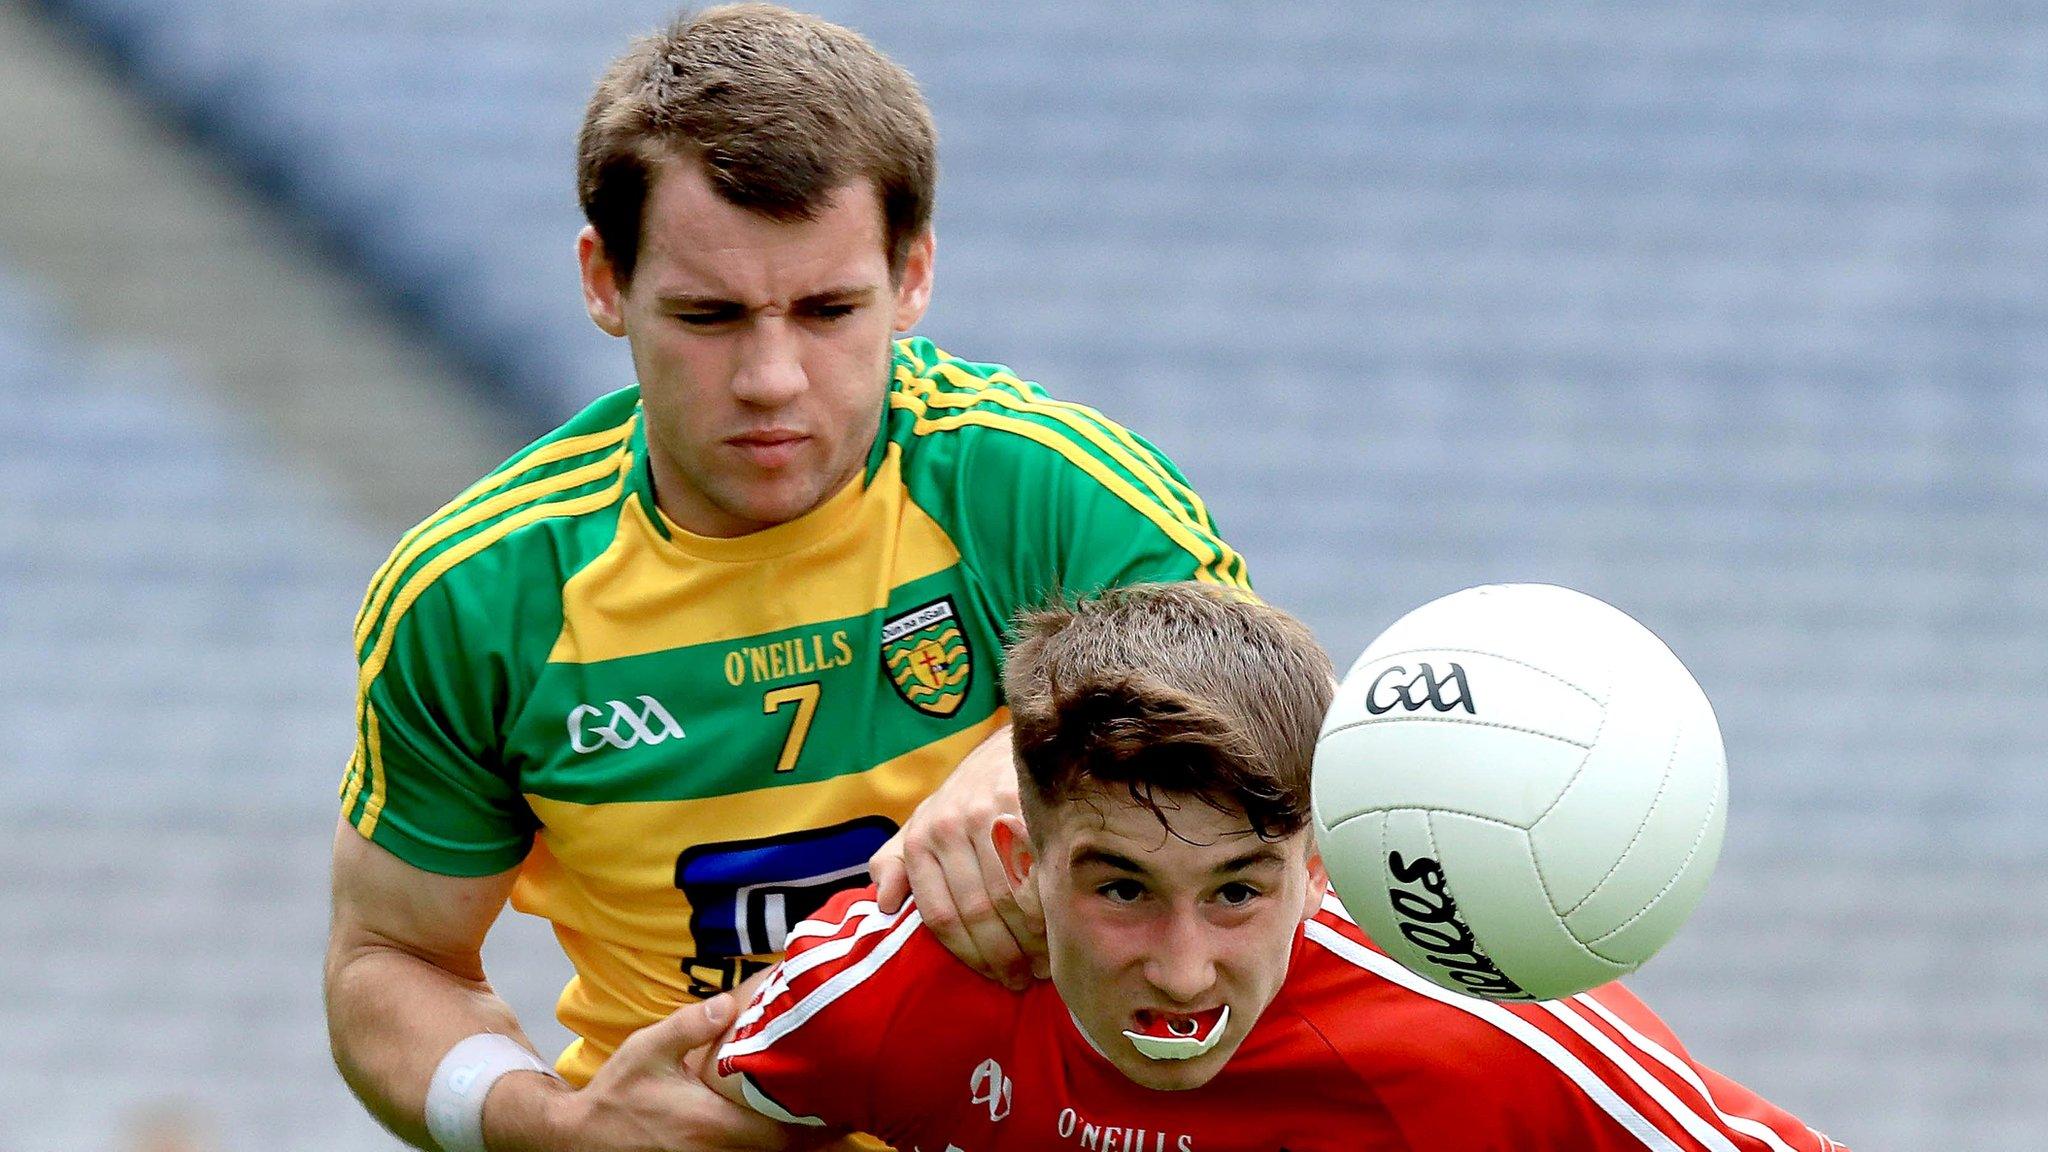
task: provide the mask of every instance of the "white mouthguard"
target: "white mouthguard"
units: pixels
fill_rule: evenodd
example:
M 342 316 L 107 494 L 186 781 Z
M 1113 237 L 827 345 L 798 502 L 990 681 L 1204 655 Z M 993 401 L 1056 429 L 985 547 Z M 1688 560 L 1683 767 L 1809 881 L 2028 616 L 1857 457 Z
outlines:
M 1219 1018 L 1205 1037 L 1157 1037 L 1126 1030 L 1122 1033 L 1142 1055 L 1154 1060 L 1185 1060 L 1200 1056 L 1212 1050 L 1222 1038 L 1229 1022 L 1229 1006 L 1225 1005 Z

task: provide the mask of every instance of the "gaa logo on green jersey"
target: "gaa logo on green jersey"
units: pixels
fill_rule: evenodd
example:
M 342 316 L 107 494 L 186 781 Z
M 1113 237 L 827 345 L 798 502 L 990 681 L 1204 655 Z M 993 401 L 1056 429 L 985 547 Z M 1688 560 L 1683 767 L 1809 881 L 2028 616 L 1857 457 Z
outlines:
M 971 650 L 950 597 L 943 597 L 885 621 L 881 635 L 883 665 L 899 694 L 908 704 L 929 715 L 946 718 L 958 711 L 966 697 L 972 674 Z

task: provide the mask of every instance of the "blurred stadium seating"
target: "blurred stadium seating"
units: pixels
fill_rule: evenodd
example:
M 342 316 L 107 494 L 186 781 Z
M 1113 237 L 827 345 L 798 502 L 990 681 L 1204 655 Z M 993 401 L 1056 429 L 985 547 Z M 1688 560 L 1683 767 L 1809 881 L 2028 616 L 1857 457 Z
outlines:
M 1426 5 L 1090 3 L 991 6 L 837 1 L 813 7 L 865 31 L 924 82 L 942 129 L 940 294 L 923 331 L 964 357 L 1001 360 L 1148 433 L 1190 472 L 1272 599 L 1305 615 L 1342 659 L 1413 603 L 1481 580 L 1553 580 L 1603 595 L 1656 628 L 1696 671 L 1721 712 L 1736 795 L 1723 870 L 1691 928 L 1637 983 L 1700 1055 L 1856 1147 L 2036 1147 L 2048 1125 L 2048 771 L 2048 151 L 2048 11 L 2018 3 Z M 149 361 L 83 346 L 13 282 L 0 291 L 0 644 L 5 650 L 0 806 L 1 915 L 35 930 L 0 942 L 0 1148 L 86 1148 L 110 1127 L 77 1111 L 140 1098 L 152 1074 L 217 1110 L 239 1148 L 384 1147 L 324 1067 L 315 982 L 329 794 L 345 749 L 346 621 L 387 525 L 365 526 Z M 53 0 L 48 10 L 102 44 L 138 94 L 331 239 L 339 252 L 540 420 L 627 381 L 626 359 L 582 317 L 570 260 L 572 139 L 591 79 L 630 33 L 660 22 L 668 5 L 364 0 Z

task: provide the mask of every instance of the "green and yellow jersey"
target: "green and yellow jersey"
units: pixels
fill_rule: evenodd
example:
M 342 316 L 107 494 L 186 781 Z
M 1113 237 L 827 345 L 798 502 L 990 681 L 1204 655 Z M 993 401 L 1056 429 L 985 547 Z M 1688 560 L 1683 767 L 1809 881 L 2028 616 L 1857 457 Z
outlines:
M 560 1058 L 562 1073 L 582 1084 L 630 1032 L 733 982 L 782 950 L 786 932 L 841 887 L 864 882 L 866 861 L 964 756 L 1005 722 L 998 664 L 1006 625 L 1021 607 L 1112 585 L 1183 578 L 1246 587 L 1246 569 L 1176 468 L 1146 442 L 1086 407 L 1057 401 L 1000 366 L 962 362 L 918 338 L 897 342 L 883 423 L 864 473 L 804 517 L 741 538 L 700 538 L 666 521 L 653 498 L 638 388 L 613 393 L 520 453 L 405 536 L 372 581 L 354 630 L 359 662 L 358 740 L 342 785 L 343 816 L 362 834 L 417 867 L 445 875 L 486 876 L 520 865 L 513 906 L 550 919 L 577 972 L 559 1002 L 559 1017 L 580 1039 Z

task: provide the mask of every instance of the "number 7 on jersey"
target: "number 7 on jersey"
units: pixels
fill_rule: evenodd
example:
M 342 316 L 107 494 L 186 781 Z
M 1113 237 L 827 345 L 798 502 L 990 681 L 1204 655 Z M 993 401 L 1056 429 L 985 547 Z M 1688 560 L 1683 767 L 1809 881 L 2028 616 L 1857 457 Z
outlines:
M 796 712 L 784 742 L 775 771 L 779 773 L 792 771 L 796 765 L 812 722 L 821 693 L 821 683 L 811 682 L 773 689 L 764 694 L 763 715 L 772 715 L 793 702 L 796 706 Z

